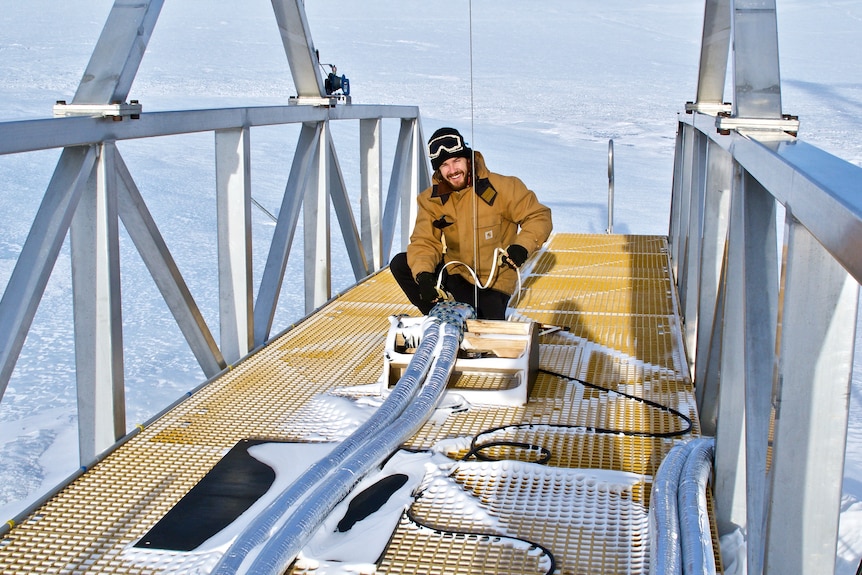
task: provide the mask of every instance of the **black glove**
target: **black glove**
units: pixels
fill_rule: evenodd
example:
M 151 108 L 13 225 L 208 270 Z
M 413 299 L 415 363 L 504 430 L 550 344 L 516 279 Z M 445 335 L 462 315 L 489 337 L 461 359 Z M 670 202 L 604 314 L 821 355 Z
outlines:
M 519 268 L 526 261 L 528 254 L 527 249 L 517 244 L 512 244 L 506 250 L 507 254 L 504 259 L 504 262 L 515 268 Z
M 428 272 L 422 272 L 417 275 L 416 280 L 419 287 L 419 292 L 420 298 L 423 302 L 434 303 L 439 297 L 436 287 L 436 279 L 435 274 Z

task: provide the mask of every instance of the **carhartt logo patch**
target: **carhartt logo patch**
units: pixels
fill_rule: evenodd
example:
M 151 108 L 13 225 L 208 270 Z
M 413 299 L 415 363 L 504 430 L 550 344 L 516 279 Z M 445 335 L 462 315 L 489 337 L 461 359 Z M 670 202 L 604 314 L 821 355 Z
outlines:
M 493 231 L 491 230 L 487 230 L 484 235 L 486 240 L 490 240 L 493 239 Z

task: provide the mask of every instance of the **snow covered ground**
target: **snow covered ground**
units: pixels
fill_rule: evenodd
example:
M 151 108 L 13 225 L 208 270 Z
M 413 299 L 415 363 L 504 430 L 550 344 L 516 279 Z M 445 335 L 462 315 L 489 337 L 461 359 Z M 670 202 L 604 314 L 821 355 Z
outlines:
M 520 176 L 553 209 L 557 231 L 602 232 L 606 229 L 607 140 L 614 139 L 616 166 L 615 233 L 667 234 L 676 115 L 695 94 L 703 0 L 663 0 L 659 2 L 548 0 L 538 3 L 509 0 L 439 1 L 399 0 L 305 0 L 308 19 L 322 62 L 334 63 L 350 79 L 353 103 L 419 105 L 426 136 L 443 124 L 458 127 L 485 156 L 492 170 Z M 294 91 L 269 1 L 231 2 L 224 0 L 166 2 L 131 94 L 148 111 L 224 106 L 284 104 Z M 29 499 L 77 469 L 75 398 L 68 253 L 63 252 L 0 408 L 0 517 L 13 517 Z M 784 112 L 800 116 L 800 138 L 862 166 L 862 70 L 856 58 L 862 36 L 862 0 L 777 0 Z M 72 98 L 111 5 L 111 0 L 27 1 L 0 0 L 0 121 L 50 116 L 54 100 Z M 214 180 L 210 134 L 150 142 L 123 143 L 120 148 L 210 325 L 216 326 L 214 207 L 201 209 L 211 199 Z M 148 419 L 203 378 L 181 337 L 139 259 L 123 237 L 123 295 L 136 304 L 125 311 L 126 373 L 129 426 Z M 0 158 L 0 285 L 5 285 L 56 161 L 55 151 Z M 862 358 L 854 367 L 837 574 L 853 575 L 862 554 Z M 272 212 L 278 209 L 296 135 L 263 128 L 252 133 L 253 197 Z M 347 128 L 333 127 L 348 186 L 358 178 L 357 160 L 349 153 L 356 138 Z M 284 328 L 302 313 L 302 301 L 289 298 L 279 311 L 276 322 Z M 265 246 L 272 226 L 265 214 L 255 213 L 255 247 Z M 334 278 L 334 289 L 345 287 L 353 280 L 349 274 Z M 255 253 L 255 271 L 259 273 L 265 253 Z M 300 258 L 291 258 L 296 274 L 300 278 Z M 398 127 L 384 125 L 387 137 L 393 137 Z

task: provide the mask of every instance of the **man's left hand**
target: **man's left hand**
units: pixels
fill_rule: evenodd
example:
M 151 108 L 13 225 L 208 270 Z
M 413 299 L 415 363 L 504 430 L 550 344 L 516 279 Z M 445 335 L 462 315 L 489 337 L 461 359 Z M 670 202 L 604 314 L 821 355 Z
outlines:
M 523 246 L 516 244 L 512 244 L 506 249 L 506 253 L 503 257 L 503 262 L 513 268 L 519 268 L 526 261 L 528 254 L 527 250 Z

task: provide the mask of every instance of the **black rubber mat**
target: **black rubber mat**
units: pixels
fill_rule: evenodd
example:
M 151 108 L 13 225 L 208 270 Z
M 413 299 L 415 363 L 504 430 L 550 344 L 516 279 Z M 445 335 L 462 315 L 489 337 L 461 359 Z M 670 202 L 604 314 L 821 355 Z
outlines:
M 250 447 L 271 441 L 246 439 L 239 442 L 143 537 L 134 545 L 139 548 L 181 551 L 191 551 L 227 526 L 265 494 L 275 480 L 276 474 L 272 468 L 251 456 L 248 451 Z

